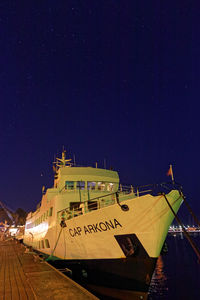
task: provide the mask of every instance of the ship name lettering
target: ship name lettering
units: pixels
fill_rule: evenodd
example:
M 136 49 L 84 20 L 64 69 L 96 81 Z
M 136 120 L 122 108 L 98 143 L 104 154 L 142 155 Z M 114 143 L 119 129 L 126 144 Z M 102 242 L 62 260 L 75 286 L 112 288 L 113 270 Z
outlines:
M 100 231 L 101 233 L 101 229 L 99 228 L 98 227 L 98 223 L 94 224 L 93 223 L 93 227 L 95 232 Z
M 99 226 L 103 231 L 107 231 L 107 227 L 105 223 L 101 222 L 100 221 Z
M 115 218 L 114 221 L 115 228 L 118 226 L 122 227 L 122 226 Z
M 81 227 L 77 227 L 73 229 L 69 229 L 69 232 L 72 237 L 75 237 L 77 235 L 81 235 L 81 231 L 82 231 Z
M 84 231 L 86 235 L 87 231 L 89 233 L 91 233 L 91 230 L 90 232 L 87 226 L 84 226 Z
M 84 230 L 85 234 L 91 233 L 95 232 L 100 231 L 100 232 L 110 230 L 111 228 L 113 229 L 117 228 L 117 226 L 123 227 L 122 226 L 117 219 L 114 219 L 113 222 L 111 220 L 103 222 L 101 222 L 94 224 L 89 224 L 86 226 L 84 226 Z
M 85 234 L 85 235 L 93 233 L 101 232 L 113 229 L 115 229 L 119 226 L 122 227 L 122 226 L 117 219 L 113 219 L 113 222 L 112 220 L 106 221 L 102 221 L 95 224 L 92 224 L 84 225 L 83 230 Z M 72 236 L 70 237 L 80 236 L 82 232 L 82 231 L 81 227 L 76 227 L 72 229 L 70 227 L 69 232 L 69 234 Z

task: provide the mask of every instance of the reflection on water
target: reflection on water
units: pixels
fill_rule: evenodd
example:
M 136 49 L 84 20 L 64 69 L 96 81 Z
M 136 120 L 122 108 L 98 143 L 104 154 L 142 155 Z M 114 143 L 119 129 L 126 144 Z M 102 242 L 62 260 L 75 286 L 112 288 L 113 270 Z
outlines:
M 164 262 L 162 256 L 158 256 L 160 257 L 158 258 L 156 268 L 152 278 L 150 287 L 149 292 L 149 300 L 158 299 L 163 298 L 161 299 L 165 299 L 165 296 L 167 296 L 168 287 L 167 286 L 167 278 L 164 272 Z
M 149 295 L 148 300 L 172 300 L 176 299 L 187 300 L 200 299 L 200 290 L 199 286 L 200 282 L 200 265 L 198 261 L 197 257 L 191 246 L 187 240 L 182 233 L 174 233 L 167 236 L 168 253 L 165 255 L 159 257 L 157 264 L 151 283 L 149 291 Z M 197 248 L 200 249 L 200 233 L 191 233 L 190 235 Z

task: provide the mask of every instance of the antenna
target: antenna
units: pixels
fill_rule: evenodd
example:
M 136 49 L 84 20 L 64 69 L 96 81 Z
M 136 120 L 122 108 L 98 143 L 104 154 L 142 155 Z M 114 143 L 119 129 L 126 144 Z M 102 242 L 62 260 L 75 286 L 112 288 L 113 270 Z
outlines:
M 56 157 L 56 168 L 58 169 L 62 167 L 71 167 L 71 159 L 66 159 L 66 150 L 63 150 L 62 153 L 62 158 L 60 158 Z
M 76 166 L 75 155 L 76 154 L 73 154 L 74 166 Z
M 106 159 L 104 157 L 104 169 L 106 169 Z

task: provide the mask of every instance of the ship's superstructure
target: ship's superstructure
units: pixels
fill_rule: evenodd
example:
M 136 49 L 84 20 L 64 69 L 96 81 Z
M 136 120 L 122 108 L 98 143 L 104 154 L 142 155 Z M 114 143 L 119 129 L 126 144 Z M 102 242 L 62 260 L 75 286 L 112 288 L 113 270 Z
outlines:
M 164 197 L 162 193 L 153 194 L 152 189 L 147 188 L 142 191 L 132 187 L 124 189 L 119 183 L 119 177 L 117 171 L 88 167 L 78 167 L 72 166 L 71 160 L 65 158 L 64 151 L 61 159 L 57 158 L 54 167 L 55 175 L 53 187 L 46 190 L 35 212 L 30 212 L 27 216 L 24 239 L 24 243 L 45 254 L 51 259 L 60 259 L 65 261 L 67 265 L 79 266 L 92 281 L 97 276 L 99 284 L 105 285 L 109 288 L 122 288 L 128 290 L 138 290 L 142 292 L 147 291 L 155 266 L 156 260 L 160 254 L 170 225 L 174 217 L 166 201 L 166 196 L 175 213 L 179 210 L 182 200 L 181 193 L 173 187 Z

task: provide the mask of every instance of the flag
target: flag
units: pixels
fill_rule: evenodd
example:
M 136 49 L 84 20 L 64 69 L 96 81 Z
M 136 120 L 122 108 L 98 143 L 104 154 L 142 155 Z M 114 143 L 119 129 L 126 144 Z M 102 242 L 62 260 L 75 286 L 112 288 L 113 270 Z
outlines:
M 172 177 L 172 181 L 174 181 L 173 170 L 172 169 L 172 165 L 170 165 L 170 167 L 167 173 L 167 176 L 171 176 Z
M 170 167 L 167 173 L 167 176 L 172 176 L 172 169 L 170 164 Z

